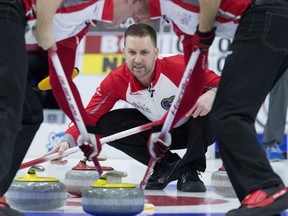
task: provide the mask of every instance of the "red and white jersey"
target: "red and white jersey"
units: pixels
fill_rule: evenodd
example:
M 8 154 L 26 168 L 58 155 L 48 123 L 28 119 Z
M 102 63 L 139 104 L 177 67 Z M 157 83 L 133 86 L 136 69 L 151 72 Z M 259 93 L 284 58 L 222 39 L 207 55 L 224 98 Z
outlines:
M 55 36 L 56 41 L 60 41 L 71 37 L 76 35 L 84 29 L 91 24 L 95 24 L 99 21 L 107 22 L 111 22 L 113 18 L 113 0 L 63 0 L 60 6 L 57 10 L 53 22 L 52 27 L 52 31 Z M 34 45 L 37 43 L 35 38 L 32 33 L 32 29 L 36 22 L 35 11 L 35 0 L 23 0 L 26 8 L 26 15 L 28 23 L 27 30 L 25 36 L 27 45 Z
M 197 26 L 199 22 L 199 4 L 198 0 L 149 0 L 150 8 L 150 14 L 151 18 L 158 18 L 162 17 L 166 18 L 171 21 L 176 28 L 175 32 L 179 37 L 181 33 L 190 35 L 194 35 Z M 218 13 L 217 13 L 215 25 L 217 27 L 216 32 L 216 36 L 229 38 L 233 38 L 240 19 L 242 15 L 250 4 L 252 0 L 222 0 Z
M 169 56 L 171 57 L 157 58 L 152 81 L 149 88 L 144 88 L 141 84 L 130 71 L 126 63 L 123 64 L 109 73 L 101 83 L 87 106 L 86 110 L 94 121 L 96 126 L 99 119 L 106 113 L 110 111 L 118 100 L 126 101 L 138 110 L 150 120 L 155 121 L 162 118 L 170 106 L 175 96 L 182 77 L 185 70 L 185 67 L 183 55 Z M 217 74 L 209 70 L 206 70 L 207 76 L 206 84 L 203 93 L 210 89 L 217 88 L 220 78 Z M 74 125 L 67 130 L 67 133 L 72 135 L 75 141 L 79 135 L 78 131 Z

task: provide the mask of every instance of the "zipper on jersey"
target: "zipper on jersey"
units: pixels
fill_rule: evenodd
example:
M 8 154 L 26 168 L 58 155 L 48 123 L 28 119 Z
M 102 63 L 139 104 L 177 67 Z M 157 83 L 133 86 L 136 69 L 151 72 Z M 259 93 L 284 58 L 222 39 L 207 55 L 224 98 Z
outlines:
M 148 88 L 148 92 L 150 93 L 151 98 L 153 98 L 153 96 L 155 89 L 150 89 L 152 88 L 151 83 Z

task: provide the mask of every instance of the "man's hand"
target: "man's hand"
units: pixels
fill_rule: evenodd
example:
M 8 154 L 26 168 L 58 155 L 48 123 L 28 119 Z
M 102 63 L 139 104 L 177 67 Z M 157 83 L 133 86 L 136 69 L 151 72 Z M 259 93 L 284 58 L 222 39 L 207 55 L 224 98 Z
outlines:
M 204 116 L 208 114 L 211 110 L 215 97 L 216 93 L 214 91 L 210 90 L 204 93 L 204 94 L 200 96 L 194 105 L 191 109 L 186 115 L 187 116 L 191 116 L 195 118 L 199 116 Z
M 61 165 L 65 165 L 69 162 L 67 160 L 63 160 L 63 157 L 62 156 L 65 150 L 66 151 L 68 148 L 69 150 L 69 146 L 68 142 L 64 141 L 65 142 L 62 142 L 56 147 L 50 151 L 46 154 L 44 156 L 50 155 L 56 153 L 58 153 L 59 157 L 58 159 L 53 160 L 49 161 L 51 162 L 51 164 Z
M 166 133 L 168 134 L 163 138 L 159 138 L 160 132 L 154 132 L 156 133 L 151 133 L 148 143 L 148 149 L 151 156 L 152 157 L 158 160 L 165 156 L 166 152 L 168 151 L 172 141 L 172 138 L 170 133 Z
M 45 50 L 48 50 L 50 48 L 56 51 L 57 49 L 56 43 L 54 35 L 50 30 L 43 29 L 37 28 L 36 25 L 33 29 L 33 34 L 35 37 L 39 46 Z
M 100 142 L 100 135 L 96 134 L 92 134 L 88 133 L 89 141 L 84 140 L 83 136 L 81 135 L 78 137 L 77 142 L 77 143 L 79 147 L 82 151 L 83 152 L 85 157 L 90 161 L 94 160 L 93 159 L 93 157 L 98 156 L 102 148 L 102 146 Z

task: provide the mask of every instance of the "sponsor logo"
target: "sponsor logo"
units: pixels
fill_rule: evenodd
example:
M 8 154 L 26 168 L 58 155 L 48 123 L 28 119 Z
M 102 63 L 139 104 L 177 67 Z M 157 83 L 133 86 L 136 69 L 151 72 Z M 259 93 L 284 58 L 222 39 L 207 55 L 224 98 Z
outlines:
M 183 96 L 188 85 L 190 80 L 191 75 L 192 75 L 193 70 L 194 69 L 190 68 L 187 74 L 187 76 L 185 73 L 182 79 L 184 78 L 185 79 L 184 82 L 181 81 L 179 88 L 181 90 L 178 96 L 177 101 L 175 101 L 175 102 L 171 108 L 171 113 L 175 116 L 178 109 L 181 103 Z
M 187 26 L 191 27 L 195 26 L 190 22 L 192 21 L 192 17 L 191 14 L 187 13 L 178 13 L 179 19 L 179 20 L 183 26 L 184 25 Z
M 130 95 L 143 95 L 141 93 L 137 92 L 130 92 Z
M 53 132 L 51 133 L 50 133 L 48 137 L 49 143 L 47 144 L 46 145 L 47 150 L 50 151 L 60 144 L 60 143 L 62 140 L 65 133 L 66 132 L 62 132 L 58 133 Z
M 83 61 L 82 74 L 107 74 L 112 70 L 116 68 L 125 62 L 125 57 L 124 59 L 123 54 L 86 54 L 84 55 L 83 56 Z
M 98 96 L 102 96 L 102 95 L 100 87 L 98 87 L 97 86 L 96 93 Z
M 132 103 L 131 104 L 131 105 L 138 109 L 148 113 L 152 113 L 150 109 L 149 108 L 145 106 L 146 105 L 140 102 L 134 102 Z

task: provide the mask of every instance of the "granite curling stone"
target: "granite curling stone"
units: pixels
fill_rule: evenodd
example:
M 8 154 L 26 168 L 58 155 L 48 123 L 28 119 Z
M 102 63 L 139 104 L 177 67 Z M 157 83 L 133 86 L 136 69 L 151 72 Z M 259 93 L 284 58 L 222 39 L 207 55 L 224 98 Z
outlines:
M 87 159 L 83 158 L 85 159 L 80 160 L 80 162 L 65 174 L 65 184 L 67 188 L 67 192 L 70 194 L 80 197 L 82 196 L 82 192 L 84 188 L 88 187 L 92 184 L 99 179 L 99 175 L 97 171 L 96 170 L 95 166 L 90 166 L 86 164 Z M 113 170 L 113 167 L 103 166 L 102 169 L 104 172 L 109 170 Z
M 232 185 L 226 171 L 224 167 L 221 167 L 221 168 L 213 173 L 212 172 L 211 181 L 212 191 L 221 196 L 229 198 L 235 198 L 237 197 Z
M 82 206 L 84 211 L 89 214 L 97 216 L 110 216 L 114 215 L 121 216 L 135 215 L 141 213 L 144 209 L 145 202 L 144 197 L 144 192 L 133 184 L 123 183 L 111 183 L 104 179 L 105 175 L 103 176 L 88 188 L 83 190 L 82 199 Z M 118 170 L 112 174 L 117 175 Z M 106 177 L 110 175 L 107 173 Z M 121 175 L 121 172 L 118 173 Z
M 9 189 L 5 195 L 8 204 L 13 208 L 26 211 L 46 211 L 56 209 L 62 207 L 66 204 L 67 196 L 67 192 L 65 184 L 60 182 L 58 179 L 49 177 L 40 177 L 36 175 L 36 171 L 44 172 L 45 168 L 41 166 L 32 166 L 24 177 L 16 178 L 12 183 Z

